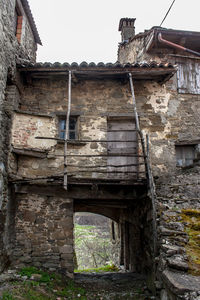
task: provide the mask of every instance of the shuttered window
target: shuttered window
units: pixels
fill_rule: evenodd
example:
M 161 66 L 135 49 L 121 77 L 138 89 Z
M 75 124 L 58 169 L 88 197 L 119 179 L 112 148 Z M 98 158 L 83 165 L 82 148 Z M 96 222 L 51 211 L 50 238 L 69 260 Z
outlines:
M 195 145 L 180 145 L 182 146 L 177 145 L 176 148 L 176 162 L 177 166 L 182 167 L 193 165 L 195 157 Z
M 191 59 L 185 59 L 183 60 L 178 62 L 177 82 L 178 86 L 178 92 L 180 93 L 199 94 L 200 94 L 200 62 L 199 60 Z

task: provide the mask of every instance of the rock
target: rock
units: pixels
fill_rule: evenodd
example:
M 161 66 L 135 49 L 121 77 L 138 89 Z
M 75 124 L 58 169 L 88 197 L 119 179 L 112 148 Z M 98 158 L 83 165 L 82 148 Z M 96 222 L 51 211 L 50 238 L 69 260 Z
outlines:
M 183 231 L 174 230 L 170 230 L 166 228 L 162 227 L 160 227 L 160 231 L 162 235 L 170 236 L 174 235 L 178 235 L 187 236 L 187 234 Z
M 161 246 L 162 250 L 167 254 L 172 254 L 172 253 L 174 254 L 185 253 L 185 249 L 182 247 L 181 247 L 174 245 L 167 245 L 165 244 Z
M 36 280 L 37 281 L 41 279 L 42 275 L 40 274 L 32 274 L 31 278 L 29 279 L 34 280 Z
M 167 270 L 166 270 L 162 273 L 162 277 L 164 282 L 172 292 L 176 295 L 182 295 L 187 292 L 190 292 L 199 291 L 200 287 L 200 277 L 198 277 L 178 272 L 174 272 Z
M 160 300 L 167 300 L 170 298 L 168 298 L 166 290 L 162 289 L 164 290 L 161 291 Z
M 62 247 L 60 247 L 60 253 L 67 254 L 71 254 L 73 251 L 73 246 L 71 245 L 65 245 Z
M 181 259 L 172 258 L 168 258 L 167 260 L 169 267 L 179 270 L 186 271 L 188 270 L 188 265 L 187 263 L 180 260 Z
M 26 276 L 22 276 L 22 278 L 21 276 L 22 280 L 27 280 L 29 278 Z
M 159 281 L 155 281 L 155 283 L 156 289 L 161 290 L 162 288 L 162 283 Z

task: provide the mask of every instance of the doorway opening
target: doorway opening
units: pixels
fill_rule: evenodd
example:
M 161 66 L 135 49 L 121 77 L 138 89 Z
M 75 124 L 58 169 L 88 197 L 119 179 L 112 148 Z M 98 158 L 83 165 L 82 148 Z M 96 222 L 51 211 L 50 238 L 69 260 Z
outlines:
M 90 272 L 94 271 L 99 272 L 116 271 L 119 269 L 120 259 L 120 229 L 119 224 L 104 216 L 97 214 L 85 212 L 78 212 L 74 214 L 74 261 L 75 273 L 81 271 Z

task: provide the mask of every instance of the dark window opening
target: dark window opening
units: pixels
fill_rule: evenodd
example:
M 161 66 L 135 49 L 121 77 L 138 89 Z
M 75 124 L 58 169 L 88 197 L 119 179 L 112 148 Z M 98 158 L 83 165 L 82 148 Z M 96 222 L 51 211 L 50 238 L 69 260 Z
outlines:
M 69 138 L 70 140 L 74 140 L 77 139 L 77 117 L 73 117 L 75 116 L 71 117 L 70 116 L 69 123 Z M 59 121 L 59 136 L 61 139 L 65 139 L 66 122 L 66 118 L 61 118 Z
M 195 145 L 177 145 L 175 146 L 176 152 L 176 165 L 180 167 L 184 167 L 193 165 L 194 161 L 195 157 L 196 159 L 195 150 Z

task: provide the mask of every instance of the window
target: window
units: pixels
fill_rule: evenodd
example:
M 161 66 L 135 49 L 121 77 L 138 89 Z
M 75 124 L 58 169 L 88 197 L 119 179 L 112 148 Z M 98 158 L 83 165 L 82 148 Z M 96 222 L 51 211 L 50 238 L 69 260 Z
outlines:
M 195 145 L 177 145 L 175 146 L 176 152 L 176 165 L 182 167 L 189 166 L 193 165 L 194 161 L 195 157 L 196 159 Z
M 69 138 L 70 140 L 74 140 L 77 139 L 77 117 L 73 116 L 71 116 L 69 120 Z M 64 117 L 59 119 L 59 136 L 62 140 L 63 139 L 65 138 L 66 122 L 66 117 L 65 119 Z
M 183 60 L 178 63 L 178 70 L 177 74 L 178 86 L 178 92 L 181 93 L 186 94 L 184 93 L 195 94 L 200 94 L 200 88 L 199 84 L 200 80 L 200 63 L 198 60 L 190 59 L 186 59 L 188 60 Z

